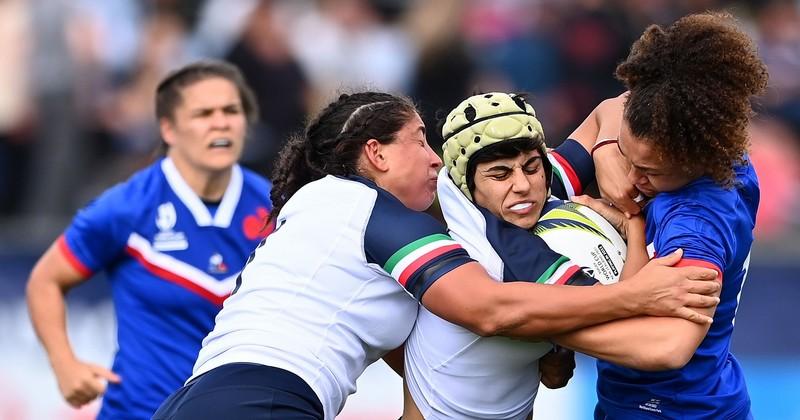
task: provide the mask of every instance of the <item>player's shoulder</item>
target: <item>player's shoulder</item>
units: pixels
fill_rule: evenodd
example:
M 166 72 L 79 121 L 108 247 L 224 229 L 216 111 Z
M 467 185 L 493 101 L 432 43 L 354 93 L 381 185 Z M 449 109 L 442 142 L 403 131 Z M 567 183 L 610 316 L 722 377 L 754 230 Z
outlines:
M 166 184 L 166 180 L 160 170 L 159 162 L 157 162 L 139 170 L 133 174 L 127 179 L 114 185 L 106 190 L 93 200 L 89 205 L 102 205 L 114 209 L 119 212 L 130 213 L 137 213 L 143 206 L 147 206 L 150 202 L 150 198 L 160 190 Z
M 371 202 L 375 196 L 375 191 L 357 181 L 332 175 L 328 175 L 320 179 L 311 182 L 301 187 L 287 202 L 284 209 L 316 207 L 329 210 L 334 208 L 349 207 L 365 200 Z
M 741 212 L 743 207 L 757 206 L 758 197 L 757 178 L 743 177 L 737 175 L 736 183 L 729 187 L 723 186 L 707 177 L 702 178 L 691 183 L 685 187 L 673 192 L 660 193 L 647 205 L 646 210 L 648 216 L 656 220 L 665 222 L 671 218 L 700 219 L 721 222 L 728 221 L 732 223 L 742 217 Z
M 367 180 L 363 180 L 364 184 L 375 191 L 375 201 L 370 218 L 370 225 L 379 225 L 388 230 L 420 229 L 424 231 L 443 233 L 447 232 L 444 225 L 427 213 L 413 210 L 405 206 L 400 200 L 390 193 Z

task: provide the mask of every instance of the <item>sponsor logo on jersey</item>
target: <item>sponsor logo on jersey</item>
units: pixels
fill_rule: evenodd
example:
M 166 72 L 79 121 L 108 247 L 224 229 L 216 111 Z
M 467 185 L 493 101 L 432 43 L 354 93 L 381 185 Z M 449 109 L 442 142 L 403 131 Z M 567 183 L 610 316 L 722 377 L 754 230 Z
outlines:
M 656 413 L 662 413 L 662 410 L 660 408 L 661 401 L 655 398 L 651 398 L 649 401 L 639 404 L 638 408 L 645 411 Z
M 174 205 L 169 201 L 158 206 L 155 222 L 159 230 L 155 236 L 153 242 L 154 249 L 161 251 L 173 251 L 184 250 L 188 248 L 188 242 L 184 233 L 172 231 L 177 221 L 177 214 Z

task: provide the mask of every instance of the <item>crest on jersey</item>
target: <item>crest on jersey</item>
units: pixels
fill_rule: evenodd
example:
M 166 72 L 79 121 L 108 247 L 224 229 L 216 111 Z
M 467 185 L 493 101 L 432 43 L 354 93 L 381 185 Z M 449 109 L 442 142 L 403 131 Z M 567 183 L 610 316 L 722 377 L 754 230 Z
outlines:
M 219 253 L 215 252 L 209 259 L 208 270 L 210 273 L 219 274 L 223 274 L 228 271 L 228 267 L 223 260 L 223 256 Z
M 177 213 L 175 207 L 171 202 L 165 202 L 158 206 L 155 221 L 156 226 L 160 231 L 154 236 L 153 246 L 156 250 L 163 251 L 173 251 L 184 250 L 188 248 L 188 242 L 183 232 L 177 232 L 173 230 L 177 222 Z

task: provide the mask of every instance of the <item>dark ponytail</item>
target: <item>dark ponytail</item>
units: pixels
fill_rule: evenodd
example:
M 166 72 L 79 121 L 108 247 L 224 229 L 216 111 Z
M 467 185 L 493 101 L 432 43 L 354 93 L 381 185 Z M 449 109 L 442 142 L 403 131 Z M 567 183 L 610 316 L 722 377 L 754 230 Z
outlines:
M 344 176 L 358 174 L 357 165 L 362 146 L 370 139 L 375 139 L 384 144 L 394 142 L 395 134 L 418 112 L 413 103 L 407 98 L 379 92 L 362 92 L 351 94 L 344 94 L 325 108 L 308 124 L 304 134 L 294 136 L 285 144 L 280 153 L 271 177 L 273 184 L 271 195 L 273 210 L 269 220 L 274 220 L 284 205 L 302 186 L 329 175 Z

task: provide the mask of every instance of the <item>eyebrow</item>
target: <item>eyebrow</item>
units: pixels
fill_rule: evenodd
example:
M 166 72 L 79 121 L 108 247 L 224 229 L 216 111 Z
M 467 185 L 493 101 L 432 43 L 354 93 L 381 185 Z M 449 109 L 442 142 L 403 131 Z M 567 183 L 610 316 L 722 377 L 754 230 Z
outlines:
M 225 110 L 233 108 L 241 109 L 244 106 L 239 102 L 232 102 L 217 106 L 208 106 L 189 109 L 192 114 L 200 114 L 212 111 L 216 109 L 220 109 Z
M 489 172 L 494 170 L 501 171 L 507 171 L 512 169 L 512 167 L 507 165 L 499 164 L 493 166 L 482 171 L 483 172 Z M 522 164 L 522 167 L 526 167 L 532 164 L 537 160 L 542 160 L 541 156 L 533 156 Z

